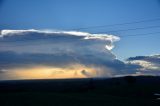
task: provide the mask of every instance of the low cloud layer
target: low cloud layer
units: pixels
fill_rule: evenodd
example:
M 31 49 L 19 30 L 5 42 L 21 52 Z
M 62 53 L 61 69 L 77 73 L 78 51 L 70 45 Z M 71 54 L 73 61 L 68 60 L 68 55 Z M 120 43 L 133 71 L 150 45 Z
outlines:
M 125 62 L 118 60 L 114 54 L 110 51 L 114 48 L 114 42 L 115 42 L 121 39 L 117 36 L 104 34 L 92 34 L 84 32 L 66 31 L 56 31 L 44 30 L 46 31 L 30 29 L 32 30 L 2 30 L 0 36 L 0 79 L 8 79 L 43 78 L 70 78 L 101 77 L 111 77 L 120 75 L 131 74 L 139 74 L 143 69 L 149 71 L 143 64 L 135 63 L 137 57 L 130 58 Z M 154 60 L 152 55 L 152 57 L 148 57 L 148 61 L 146 58 L 138 61 L 145 61 L 153 63 L 158 68 L 155 70 L 159 70 L 159 64 L 157 60 L 158 56 Z
M 144 75 L 146 74 L 151 75 L 160 75 L 160 55 L 153 55 L 149 56 L 141 56 L 131 57 L 127 59 L 128 63 L 137 65 L 142 66 L 138 69 L 138 73 Z

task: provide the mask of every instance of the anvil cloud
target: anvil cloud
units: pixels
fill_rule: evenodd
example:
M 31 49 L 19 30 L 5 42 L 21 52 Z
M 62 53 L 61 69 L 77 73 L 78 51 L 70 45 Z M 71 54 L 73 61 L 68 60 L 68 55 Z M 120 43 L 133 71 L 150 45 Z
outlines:
M 114 42 L 115 42 L 121 39 L 117 36 L 105 34 L 93 34 L 85 32 L 67 31 L 62 31 L 40 30 L 36 30 L 32 29 L 30 30 L 2 30 L 0 36 L 0 75 L 0 79 L 15 79 L 19 77 L 19 79 L 28 78 L 47 78 L 42 76 L 46 74 L 48 76 L 49 73 L 52 73 L 53 76 L 49 76 L 49 78 L 58 78 L 53 75 L 58 73 L 57 77 L 58 75 L 62 79 L 61 74 L 65 73 L 66 78 L 68 78 L 70 71 L 74 70 L 72 78 L 83 77 L 112 77 L 118 75 L 129 74 L 133 74 L 140 71 L 144 65 L 138 64 L 131 62 L 124 62 L 117 59 L 115 55 L 111 51 L 114 46 Z M 32 72 L 37 72 L 36 74 L 42 75 L 41 77 L 33 76 L 35 75 L 29 76 Z M 34 67 L 42 67 L 38 69 Z M 36 71 L 40 69 L 42 71 Z

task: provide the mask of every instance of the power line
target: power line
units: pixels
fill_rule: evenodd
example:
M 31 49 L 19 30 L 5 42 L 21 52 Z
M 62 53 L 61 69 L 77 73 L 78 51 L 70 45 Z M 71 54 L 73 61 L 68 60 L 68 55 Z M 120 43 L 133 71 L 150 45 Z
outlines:
M 159 34 L 160 32 L 153 32 L 149 33 L 144 33 L 138 34 L 126 35 L 122 35 L 119 37 L 128 37 L 141 36 L 146 36 L 153 34 Z M 152 36 L 153 36 L 154 35 L 152 35 Z
M 156 18 L 154 19 L 144 20 L 140 21 L 136 21 L 123 23 L 114 24 L 106 25 L 90 26 L 88 27 L 84 27 L 72 29 L 69 30 L 77 30 L 90 29 L 100 28 L 105 27 L 119 26 L 125 25 L 134 24 L 142 23 L 147 22 L 149 22 L 160 21 L 160 18 Z
M 115 30 L 102 32 L 95 32 L 98 33 L 105 33 L 118 32 L 128 31 L 133 30 L 139 30 L 144 29 L 148 29 L 152 28 L 150 29 L 155 28 L 159 28 L 160 26 L 158 25 L 159 26 L 154 26 L 142 27 L 135 28 L 125 29 Z
M 153 19 L 140 21 L 131 22 L 118 24 L 107 25 L 99 26 L 86 27 L 85 30 L 87 27 L 87 29 L 91 28 L 102 27 L 104 26 L 105 27 L 111 26 L 122 25 L 132 24 L 145 22 L 158 21 L 160 20 L 160 18 L 155 18 L 157 19 Z M 116 30 L 101 32 L 95 32 L 98 33 L 107 33 L 116 32 L 120 32 L 134 30 L 151 29 L 149 28 L 159 28 L 160 26 L 156 25 L 158 26 L 154 26 L 142 27 L 135 28 L 125 29 Z M 160 32 L 155 32 L 151 33 L 140 34 L 130 35 L 125 35 L 122 37 L 127 36 L 133 36 L 144 35 L 148 35 L 153 34 L 160 33 Z M 30 41 L 37 40 L 44 40 L 45 38 L 40 39 L 31 39 L 17 40 L 16 42 Z M 0 41 L 1 42 L 11 42 L 9 41 Z M 47 39 L 48 39 L 50 38 L 46 38 L 46 40 Z
M 142 30 L 142 29 L 150 29 L 150 28 L 160 28 L 160 26 L 137 27 L 139 28 L 121 29 L 121 30 L 114 30 L 114 31 L 96 32 L 96 33 L 111 33 L 111 32 L 122 32 L 122 31 L 130 31 L 130 30 Z M 50 38 L 38 38 L 38 39 L 31 39 L 29 38 L 29 39 L 19 39 L 16 42 L 23 42 L 23 41 L 35 41 L 35 40 L 45 40 L 45 39 L 51 40 Z M 148 35 L 148 34 L 155 34 L 155 33 L 159 33 L 159 32 L 153 32 L 153 33 L 145 33 L 145 34 L 125 35 L 126 36 Z M 0 41 L 0 42 L 10 42 L 10 41 Z M 14 42 L 15 42 L 15 41 Z
M 143 36 L 144 38 L 144 35 L 147 36 L 152 34 L 156 34 L 160 33 L 160 32 L 153 32 L 149 33 L 144 33 L 138 34 L 126 35 L 122 35 L 118 37 L 130 37 L 139 36 Z M 23 44 L 19 44 L 12 46 L 14 45 L 4 45 L 6 46 L 0 45 L 0 47 L 14 47 L 25 46 L 27 43 Z M 20 42 L 27 41 L 40 40 L 44 40 L 44 37 L 43 39 L 41 38 L 39 39 L 31 39 L 25 40 L 13 41 L 16 42 Z M 34 43 L 34 45 L 39 45 L 39 43 Z M 48 39 L 47 37 L 46 39 Z M 51 40 L 50 38 L 49 40 Z M 154 35 L 152 35 L 152 36 L 153 36 Z M 27 46 L 28 46 L 28 45 L 27 44 Z M 30 45 L 29 44 L 29 46 L 30 46 Z

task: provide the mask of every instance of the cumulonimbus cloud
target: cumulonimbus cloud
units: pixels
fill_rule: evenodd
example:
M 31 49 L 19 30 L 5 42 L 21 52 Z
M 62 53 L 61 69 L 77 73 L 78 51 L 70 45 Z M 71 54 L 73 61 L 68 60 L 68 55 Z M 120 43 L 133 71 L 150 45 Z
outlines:
M 117 36 L 105 34 L 93 34 L 85 32 L 67 31 L 38 30 L 31 29 L 29 30 L 2 30 L 0 36 L 0 75 L 0 79 L 16 79 L 18 75 L 20 78 L 25 77 L 24 74 L 29 76 L 25 78 L 31 78 L 30 74 L 31 76 L 35 70 L 43 75 L 41 77 L 33 76 L 32 77 L 38 78 L 42 78 L 45 73 L 47 77 L 51 78 L 59 77 L 59 75 L 67 72 L 71 73 L 70 70 L 74 70 L 72 77 L 76 77 L 80 75 L 79 77 L 111 77 L 119 75 L 124 75 L 128 74 L 130 75 L 142 73 L 141 72 L 144 67 L 142 64 L 135 63 L 135 58 L 130 58 L 125 62 L 118 60 L 115 55 L 111 51 L 114 46 L 114 42 L 115 42 L 121 39 Z M 151 59 L 145 60 L 143 56 L 143 61 L 148 61 L 159 67 L 159 63 L 155 59 Z M 44 72 L 40 72 L 34 67 L 42 67 L 41 68 L 37 68 Z M 144 70 L 147 70 L 146 66 Z M 33 70 L 31 71 L 25 71 L 27 70 Z M 159 58 L 158 56 L 155 58 Z M 48 67 L 46 68 L 43 67 Z M 69 74 L 64 74 L 67 75 Z
M 62 31 L 36 30 L 32 29 L 30 30 L 3 30 L 1 31 L 0 40 L 0 64 L 1 70 L 9 70 L 13 68 L 36 66 L 41 65 L 65 68 L 72 67 L 73 69 L 73 64 L 78 64 L 82 66 L 83 67 L 91 68 L 95 70 L 97 75 L 96 76 L 111 76 L 115 74 L 118 68 L 120 70 L 123 66 L 124 68 L 124 63 L 116 59 L 116 56 L 110 50 L 114 47 L 113 43 L 121 38 L 113 35 L 103 34 L 92 34 L 84 32 L 68 31 Z M 93 75 L 85 69 L 82 69 L 86 71 L 81 71 L 81 74 L 88 76 L 94 76 L 96 75 Z

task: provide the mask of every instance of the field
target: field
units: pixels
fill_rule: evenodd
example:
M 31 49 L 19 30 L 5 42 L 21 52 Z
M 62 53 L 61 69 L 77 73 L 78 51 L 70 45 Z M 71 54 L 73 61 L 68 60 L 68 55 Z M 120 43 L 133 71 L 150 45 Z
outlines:
M 143 76 L 135 77 L 128 76 L 126 77 L 115 78 L 87 79 L 72 79 L 50 80 L 25 80 L 5 81 L 1 81 L 0 84 L 0 106 L 108 106 L 160 106 L 160 101 L 158 95 L 154 95 L 156 94 L 160 94 L 160 77 L 147 76 Z

